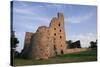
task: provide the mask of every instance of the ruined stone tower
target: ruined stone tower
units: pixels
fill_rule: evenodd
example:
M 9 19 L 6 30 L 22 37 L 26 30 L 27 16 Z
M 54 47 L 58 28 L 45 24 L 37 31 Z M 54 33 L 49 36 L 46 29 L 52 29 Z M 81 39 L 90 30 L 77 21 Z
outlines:
M 57 17 L 53 17 L 50 23 L 49 27 L 44 26 L 40 26 L 37 30 L 36 33 L 32 34 L 34 33 L 26 33 L 25 38 L 25 43 L 24 48 L 22 52 L 23 55 L 27 54 L 26 55 L 26 56 L 34 59 L 48 59 L 48 58 L 56 55 L 65 54 L 66 48 L 67 44 L 66 46 L 66 41 L 64 27 L 64 17 L 63 13 L 58 13 Z
M 49 42 L 50 44 L 49 39 L 49 33 L 48 32 L 49 28 L 45 26 L 40 26 L 42 27 L 39 27 L 35 34 L 32 36 L 31 44 L 32 46 L 32 55 L 31 56 L 37 59 L 43 58 L 44 59 L 48 59 L 48 58 L 50 54 L 49 53 L 50 49 L 49 51 L 49 44 L 50 46 Z
M 55 55 L 64 54 L 66 49 L 66 41 L 65 36 L 66 38 L 64 30 L 64 15 L 62 13 L 58 13 L 58 17 L 55 17 L 52 19 L 49 27 L 50 27 L 50 38 L 54 39 L 53 40 L 53 44 L 52 44 L 54 52 Z

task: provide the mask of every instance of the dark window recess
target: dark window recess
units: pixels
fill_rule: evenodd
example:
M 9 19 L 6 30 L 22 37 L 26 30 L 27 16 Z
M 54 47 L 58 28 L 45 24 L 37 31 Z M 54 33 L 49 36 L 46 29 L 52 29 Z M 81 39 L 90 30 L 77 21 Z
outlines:
M 60 23 L 57 25 L 60 26 Z
M 61 33 L 61 30 L 60 31 Z
M 64 54 L 63 50 L 61 50 L 61 54 Z
M 41 49 L 40 49 L 41 51 L 43 50 Z
M 62 38 L 62 36 L 59 37 Z
M 53 29 L 56 30 L 56 28 Z
M 56 36 L 56 33 L 53 34 Z

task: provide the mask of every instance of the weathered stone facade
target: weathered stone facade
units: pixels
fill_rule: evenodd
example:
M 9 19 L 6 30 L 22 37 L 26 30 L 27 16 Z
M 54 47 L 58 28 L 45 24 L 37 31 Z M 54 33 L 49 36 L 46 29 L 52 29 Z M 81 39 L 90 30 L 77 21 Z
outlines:
M 25 40 L 24 48 L 22 52 L 22 56 L 23 56 L 35 59 L 48 59 L 48 58 L 56 55 L 65 54 L 66 52 L 66 45 L 67 47 L 64 28 L 64 17 L 63 13 L 58 13 L 58 16 L 57 17 L 53 17 L 50 23 L 49 27 L 44 26 L 40 26 L 35 33 L 27 32 L 26 31 Z

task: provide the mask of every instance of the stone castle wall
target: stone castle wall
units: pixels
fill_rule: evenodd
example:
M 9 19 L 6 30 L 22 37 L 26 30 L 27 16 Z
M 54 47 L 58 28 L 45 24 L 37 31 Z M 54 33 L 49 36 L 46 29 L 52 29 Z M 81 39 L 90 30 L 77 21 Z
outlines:
M 31 51 L 29 50 L 30 48 L 31 43 L 30 45 L 31 42 L 31 38 L 33 34 L 32 32 L 26 32 L 25 34 L 24 47 L 22 51 L 22 56 L 24 57 L 28 57 L 28 53 Z
M 66 54 L 77 53 L 79 52 L 91 50 L 92 49 L 86 48 L 75 48 L 71 49 L 66 49 L 66 53 L 65 51 Z
M 40 26 L 37 30 L 36 33 L 32 34 L 26 33 L 25 38 L 25 46 L 23 50 L 23 55 L 27 54 L 28 56 L 28 57 L 36 59 L 48 59 L 48 57 L 51 57 L 56 55 L 65 54 L 66 52 L 66 45 L 67 47 L 66 41 L 64 27 L 64 15 L 62 13 L 58 13 L 57 17 L 53 17 L 50 23 L 49 27 L 44 26 Z

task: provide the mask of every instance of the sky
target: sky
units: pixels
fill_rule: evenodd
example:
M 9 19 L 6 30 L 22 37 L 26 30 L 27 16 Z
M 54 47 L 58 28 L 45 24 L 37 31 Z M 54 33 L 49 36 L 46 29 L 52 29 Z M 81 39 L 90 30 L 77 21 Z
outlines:
M 33 2 L 21 1 L 14 1 L 12 5 L 13 5 L 13 29 L 15 32 L 16 37 L 18 38 L 19 42 L 18 46 L 16 50 L 20 52 L 23 49 L 24 45 L 25 32 L 31 32 L 35 33 L 38 27 L 41 26 L 49 26 L 50 22 L 53 17 L 56 17 L 58 12 L 62 12 L 64 15 L 65 30 L 66 40 L 72 40 L 74 42 L 78 40 L 82 41 L 81 42 L 81 46 L 84 47 L 89 47 L 90 44 L 88 43 L 91 41 L 96 41 L 97 37 L 97 6 L 87 5 L 80 5 L 68 4 L 64 4 L 48 3 Z

